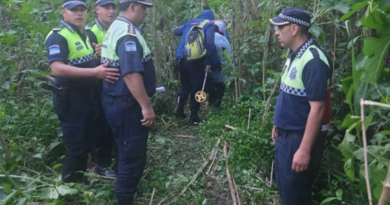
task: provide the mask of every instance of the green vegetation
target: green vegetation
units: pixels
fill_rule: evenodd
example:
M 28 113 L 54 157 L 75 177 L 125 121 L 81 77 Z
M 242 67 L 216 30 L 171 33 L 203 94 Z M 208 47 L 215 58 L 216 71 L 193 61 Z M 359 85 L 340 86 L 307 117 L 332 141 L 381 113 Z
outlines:
M 153 52 L 158 74 L 158 85 L 167 87 L 167 92 L 158 94 L 152 100 L 158 119 L 150 137 L 147 168 L 140 184 L 141 191 L 136 195 L 136 204 L 148 204 L 155 188 L 153 204 L 157 204 L 170 195 L 162 204 L 232 204 L 227 177 L 223 149 L 225 141 L 229 144 L 229 169 L 238 185 L 241 204 L 278 204 L 276 185 L 272 181 L 273 146 L 270 139 L 273 113 L 281 67 L 286 52 L 277 45 L 268 19 L 274 16 L 287 6 L 294 6 L 312 11 L 314 23 L 311 29 L 313 36 L 333 57 L 334 62 L 332 104 L 332 130 L 334 134 L 325 151 L 322 166 L 314 188 L 315 200 L 318 204 L 368 204 L 367 193 L 364 177 L 363 152 L 360 116 L 360 98 L 386 103 L 390 102 L 390 63 L 388 58 L 390 42 L 390 2 L 386 0 L 324 0 L 320 1 L 296 0 L 230 0 L 204 0 L 204 7 L 215 11 L 217 18 L 232 22 L 229 28 L 234 49 L 233 68 L 226 71 L 229 75 L 228 88 L 222 110 L 217 111 L 205 106 L 202 113 L 208 117 L 208 122 L 198 128 L 188 127 L 185 120 L 179 120 L 170 116 L 179 82 L 173 73 L 173 58 L 178 39 L 171 34 L 172 29 L 186 20 L 197 16 L 202 9 L 201 1 L 171 0 L 151 0 L 156 6 L 149 11 L 149 16 L 143 28 Z M 41 88 L 50 72 L 46 60 L 46 53 L 43 42 L 50 29 L 56 26 L 61 18 L 60 0 L 1 0 L 0 5 L 0 164 L 0 204 L 27 204 L 33 202 L 57 204 L 111 204 L 115 200 L 113 192 L 113 181 L 97 178 L 93 172 L 88 173 L 92 185 L 63 184 L 60 179 L 60 171 L 65 149 L 63 145 L 58 120 L 52 108 L 51 93 Z M 368 143 L 371 188 L 375 204 L 379 199 L 390 158 L 390 111 L 367 106 L 366 124 Z M 185 193 L 179 197 L 180 191 L 188 184 L 206 159 L 219 139 L 218 153 L 211 169 L 207 166 Z M 238 129 L 236 130 L 225 129 L 225 123 Z M 90 20 L 94 17 L 91 11 Z

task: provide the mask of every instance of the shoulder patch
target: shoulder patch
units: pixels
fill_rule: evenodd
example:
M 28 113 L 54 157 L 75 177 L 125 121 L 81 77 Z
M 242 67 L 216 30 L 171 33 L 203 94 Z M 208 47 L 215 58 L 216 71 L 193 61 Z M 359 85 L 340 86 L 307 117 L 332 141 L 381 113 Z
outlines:
M 52 31 L 56 31 L 56 32 L 61 30 L 64 26 L 62 25 L 59 26 L 54 28 L 53 27 Z
M 60 53 L 60 49 L 59 45 L 51 45 L 49 48 L 49 53 L 50 57 L 51 55 L 55 55 Z
M 136 44 L 134 41 L 127 41 L 125 44 L 125 48 L 126 52 L 130 52 L 137 51 Z

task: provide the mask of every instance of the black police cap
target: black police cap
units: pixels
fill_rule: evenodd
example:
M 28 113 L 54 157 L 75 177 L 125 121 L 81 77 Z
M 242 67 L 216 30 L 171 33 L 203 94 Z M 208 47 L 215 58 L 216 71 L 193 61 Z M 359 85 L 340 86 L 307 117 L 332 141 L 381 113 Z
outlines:
M 147 7 L 151 7 L 154 5 L 146 0 L 119 0 L 119 4 L 124 3 L 132 2 L 134 3 L 138 3 L 143 5 Z
M 96 6 L 104 6 L 110 4 L 116 5 L 117 4 L 113 1 L 115 0 L 96 0 L 95 3 Z
M 71 10 L 78 6 L 82 6 L 86 8 L 87 8 L 86 1 L 84 0 L 63 0 L 62 8 L 66 8 L 70 10 Z
M 271 19 L 269 19 L 270 23 L 277 26 L 286 25 L 292 23 L 300 25 L 307 27 L 309 27 L 311 26 L 310 15 L 305 11 L 301 9 L 292 7 L 288 7 L 290 8 L 285 8 L 279 15 Z

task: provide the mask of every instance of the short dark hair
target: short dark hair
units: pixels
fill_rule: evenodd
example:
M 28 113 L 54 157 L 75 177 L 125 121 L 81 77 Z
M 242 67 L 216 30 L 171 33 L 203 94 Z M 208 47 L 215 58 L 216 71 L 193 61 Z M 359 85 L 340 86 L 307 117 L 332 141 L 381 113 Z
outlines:
M 129 8 L 131 4 L 140 5 L 142 5 L 136 2 L 126 2 L 124 3 L 120 3 L 118 6 L 119 11 L 125 11 Z
M 301 34 L 308 36 L 310 36 L 309 29 L 310 28 L 305 26 L 299 25 L 298 26 Z
M 124 3 L 119 3 L 118 6 L 119 11 L 125 11 L 129 8 L 130 4 L 135 3 L 133 2 L 126 2 Z

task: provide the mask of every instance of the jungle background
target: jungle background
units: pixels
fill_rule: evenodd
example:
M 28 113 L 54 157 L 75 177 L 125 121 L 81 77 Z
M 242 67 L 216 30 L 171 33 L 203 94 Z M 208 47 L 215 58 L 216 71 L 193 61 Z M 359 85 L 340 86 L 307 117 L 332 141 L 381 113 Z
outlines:
M 293 6 L 310 11 L 313 23 L 310 32 L 332 57 L 333 63 L 332 123 L 320 171 L 313 189 L 315 204 L 368 204 L 367 193 L 364 175 L 363 154 L 359 102 L 361 98 L 389 104 L 390 90 L 389 82 L 390 74 L 389 57 L 390 33 L 390 0 L 190 0 L 151 0 L 154 4 L 142 29 L 152 50 L 158 74 L 158 86 L 166 86 L 167 92 L 157 94 L 152 99 L 157 118 L 150 137 L 147 166 L 135 199 L 135 204 L 231 204 L 239 200 L 240 204 L 280 204 L 274 178 L 273 157 L 274 147 L 270 139 L 274 106 L 278 90 L 280 73 L 287 50 L 280 47 L 275 39 L 273 27 L 269 25 L 268 19 L 280 13 L 283 8 Z M 53 109 L 50 92 L 42 88 L 50 74 L 44 46 L 44 40 L 48 32 L 59 24 L 62 0 L 0 0 L 0 204 L 111 204 L 116 200 L 113 191 L 114 181 L 99 178 L 92 172 L 88 172 L 91 185 L 73 184 L 63 184 L 60 179 L 60 171 L 65 151 L 62 141 L 59 123 Z M 179 41 L 172 33 L 173 28 L 199 15 L 202 9 L 213 9 L 217 18 L 227 22 L 234 52 L 231 58 L 232 67 L 225 70 L 229 77 L 222 111 L 214 110 L 206 105 L 202 107 L 202 114 L 208 118 L 207 123 L 198 127 L 188 126 L 186 120 L 174 118 L 171 113 L 174 105 L 175 93 L 179 86 L 179 82 L 173 71 L 174 52 Z M 389 163 L 390 133 L 390 111 L 368 106 L 366 119 L 371 187 L 374 203 L 378 202 Z M 93 21 L 93 1 L 89 0 L 89 21 Z M 224 125 L 229 125 L 236 129 L 227 129 Z

